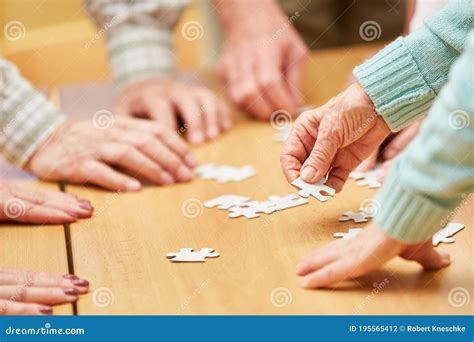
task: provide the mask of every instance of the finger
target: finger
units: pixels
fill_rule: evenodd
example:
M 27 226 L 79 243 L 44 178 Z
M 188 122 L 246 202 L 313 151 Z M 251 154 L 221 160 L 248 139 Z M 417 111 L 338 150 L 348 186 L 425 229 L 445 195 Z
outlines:
M 425 270 L 435 270 L 440 269 L 446 267 L 450 265 L 450 258 L 449 254 L 436 251 L 432 245 L 431 238 L 430 240 L 422 244 L 411 247 L 406 250 L 401 256 L 406 259 L 415 261 L 421 264 Z
M 303 276 L 307 274 L 315 271 L 329 263 L 333 261 L 338 257 L 334 250 L 322 247 L 325 249 L 318 250 L 310 255 L 302 259 L 298 264 L 296 270 L 298 275 Z
M 194 95 L 190 94 L 183 96 L 183 94 L 178 94 L 173 100 L 175 105 L 187 128 L 187 134 L 189 141 L 195 144 L 199 144 L 205 142 L 205 135 L 203 119 L 203 114 L 202 109 L 199 104 L 198 99 Z
M 328 176 L 328 179 L 325 184 L 332 188 L 338 193 L 338 192 L 342 191 L 343 187 L 347 180 L 352 169 L 348 169 L 343 166 L 340 166 L 332 168 Z
M 69 288 L 45 287 L 37 287 L 15 286 L 6 285 L 0 287 L 0 299 L 10 300 L 16 302 L 22 302 L 43 304 L 56 305 L 75 301 L 78 299 L 79 293 L 78 289 L 73 287 Z
M 294 102 L 297 106 L 301 106 L 303 104 L 303 100 L 301 92 L 302 80 L 302 76 L 305 63 L 308 57 L 308 53 L 306 48 L 303 43 L 301 48 L 288 49 L 285 58 L 285 78 L 287 82 L 290 93 Z
M 303 164 L 301 171 L 301 178 L 306 182 L 311 183 L 315 183 L 326 175 L 337 152 L 340 146 L 336 140 L 329 135 L 325 134 L 326 132 L 323 131 L 318 133 L 318 136 L 315 144 L 308 158 Z
M 194 155 L 190 150 L 183 139 L 177 134 L 168 130 L 162 130 L 162 133 L 158 136 L 161 140 L 166 146 L 180 157 L 187 165 L 191 169 L 197 166 L 198 162 L 196 157 Z
M 167 127 L 173 131 L 177 131 L 177 123 L 176 116 L 174 112 L 172 104 L 168 100 L 162 99 L 156 99 L 153 97 L 145 97 L 145 104 L 147 108 L 147 112 L 150 118 L 155 120 L 161 123 L 166 127 Z
M 108 164 L 122 167 L 134 176 L 140 176 L 160 185 L 166 185 L 174 183 L 174 178 L 160 166 L 143 153 L 127 143 L 110 143 L 100 147 L 99 157 Z M 143 149 L 150 148 L 145 146 Z
M 10 221 L 35 224 L 61 224 L 74 222 L 78 217 L 74 213 L 61 210 L 54 208 L 34 204 L 30 202 L 16 198 L 18 210 L 13 211 L 11 207 L 5 207 L 0 212 L 0 220 L 5 221 Z
M 3 315 L 52 315 L 53 311 L 52 307 L 47 305 L 42 305 L 30 303 L 20 303 L 8 300 L 0 299 L 0 316 Z
M 357 167 L 356 170 L 364 172 L 366 172 L 373 169 L 375 166 L 377 161 L 379 150 L 379 148 L 377 148 L 374 152 Z
M 304 276 L 300 279 L 301 285 L 306 288 L 317 288 L 326 287 L 332 284 L 351 278 L 352 271 L 350 269 L 351 263 L 347 260 L 340 260 L 327 264 L 326 266 Z
M 282 71 L 279 67 L 278 60 L 270 62 L 267 60 L 259 60 L 258 64 L 256 67 L 256 72 L 258 83 L 262 93 L 268 100 L 271 104 L 273 110 L 279 109 L 286 110 L 294 114 L 297 112 L 296 104 L 293 100 L 290 92 L 285 81 L 284 80 Z
M 74 287 L 78 289 L 81 294 L 87 292 L 89 285 L 88 281 L 72 275 L 64 275 L 29 271 L 25 270 L 15 271 L 17 272 L 0 273 L 0 286 L 7 285 L 22 285 L 30 287 L 54 287 L 69 288 Z
M 231 80 L 228 84 L 229 90 L 229 96 L 234 103 L 247 112 L 262 120 L 268 119 L 273 111 L 272 107 L 264 95 L 261 89 L 259 89 L 257 79 L 255 73 L 255 69 L 252 64 L 253 61 L 246 58 L 243 60 L 238 62 L 239 73 L 235 75 L 235 79 Z
M 94 160 L 91 160 L 84 163 L 79 170 L 79 177 L 76 182 L 83 183 L 91 183 L 113 191 L 140 191 L 141 185 L 139 181 L 131 177 L 117 171 L 102 162 Z
M 211 94 L 209 94 L 205 91 L 197 94 L 197 96 L 203 115 L 205 130 L 207 138 L 211 139 L 215 139 L 220 133 L 219 112 L 218 113 L 219 108 L 217 103 L 218 99 Z
M 307 158 L 311 151 L 317 138 L 319 123 L 315 118 L 312 111 L 301 114 L 295 122 L 292 130 L 288 138 L 283 147 L 280 159 L 281 165 L 286 178 L 290 182 L 300 176 L 301 167 Z
M 160 135 L 164 129 L 163 125 L 157 122 L 151 121 L 147 119 L 120 117 L 122 118 L 117 118 L 115 122 L 114 127 L 115 128 L 126 130 L 135 130 L 155 135 Z
M 93 210 L 91 203 L 87 200 L 78 199 L 77 197 L 71 194 L 64 193 L 57 191 L 52 191 L 40 189 L 32 189 L 23 187 L 13 186 L 10 188 L 10 192 L 15 196 L 23 200 L 39 205 L 58 209 L 71 214 L 80 218 L 91 217 Z
M 124 160 L 119 162 L 123 163 L 127 161 L 128 167 L 140 166 L 141 170 L 146 177 L 154 177 L 150 179 L 161 184 L 169 184 L 174 183 L 174 180 L 180 181 L 188 181 L 192 179 L 193 175 L 192 171 L 188 168 L 183 160 L 163 143 L 156 138 L 152 136 L 141 135 L 135 132 L 126 132 L 121 135 L 121 141 L 134 147 L 144 155 L 140 156 L 135 153 L 131 153 L 130 157 L 135 159 L 128 161 Z M 138 164 L 133 164 L 142 161 L 144 165 Z
M 336 155 L 332 164 L 332 168 L 329 172 L 328 177 L 326 184 L 336 190 L 336 192 L 340 192 L 348 178 L 350 173 L 354 168 L 360 161 L 357 156 L 353 154 L 349 148 L 345 148 L 339 150 Z

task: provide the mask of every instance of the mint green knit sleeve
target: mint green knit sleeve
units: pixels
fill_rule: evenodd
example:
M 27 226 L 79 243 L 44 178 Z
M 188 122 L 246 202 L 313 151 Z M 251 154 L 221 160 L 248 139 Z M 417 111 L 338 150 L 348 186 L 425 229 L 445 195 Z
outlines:
M 438 230 L 448 223 L 454 208 L 461 205 L 470 198 L 474 190 L 474 30 L 466 44 L 466 49 L 461 56 L 454 64 L 449 74 L 449 80 L 427 116 L 417 137 L 395 161 L 390 173 L 376 199 L 382 206 L 375 219 L 388 235 L 400 240 L 411 243 L 426 241 Z
M 375 56 L 354 69 L 354 74 L 373 102 L 377 111 L 384 119 L 392 131 L 398 131 L 407 125 L 417 117 L 430 108 L 441 88 L 446 82 L 449 70 L 453 62 L 461 53 L 469 31 L 474 28 L 474 0 L 456 0 L 450 2 L 437 13 L 425 20 L 424 27 L 414 32 L 408 36 L 399 38 L 384 48 Z

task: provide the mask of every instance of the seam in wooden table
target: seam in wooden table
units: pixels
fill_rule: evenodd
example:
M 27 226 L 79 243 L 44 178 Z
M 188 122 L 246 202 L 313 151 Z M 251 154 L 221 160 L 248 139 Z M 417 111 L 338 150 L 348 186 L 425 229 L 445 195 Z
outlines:
M 73 255 L 72 250 L 72 242 L 70 228 L 69 222 L 65 224 L 63 224 L 64 230 L 65 239 L 68 269 L 68 273 L 71 274 L 75 274 L 74 263 Z M 73 315 L 78 315 L 77 304 L 77 302 L 72 302 L 74 303 L 71 303 L 73 311 Z M 65 181 L 61 181 L 59 184 L 60 191 L 66 193 Z

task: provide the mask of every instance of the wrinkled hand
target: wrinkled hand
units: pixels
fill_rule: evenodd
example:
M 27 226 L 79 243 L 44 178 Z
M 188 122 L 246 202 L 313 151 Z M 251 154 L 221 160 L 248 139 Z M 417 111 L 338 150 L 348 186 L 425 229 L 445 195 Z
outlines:
M 281 158 L 281 164 L 286 178 L 290 182 L 301 175 L 302 179 L 310 183 L 316 182 L 329 173 L 327 184 L 337 190 L 341 190 L 351 171 L 365 159 L 378 147 L 389 134 L 390 130 L 381 116 L 377 115 L 371 101 L 359 84 L 354 84 L 319 108 L 302 113 L 295 122 L 291 134 L 284 146 Z
M 86 218 L 92 216 L 93 208 L 88 200 L 80 199 L 74 195 L 57 191 L 53 191 L 29 188 L 22 185 L 0 182 L 0 204 L 1 208 L 0 215 L 0 222 L 11 221 L 15 222 L 39 224 L 61 224 L 74 222 L 79 218 Z
M 298 106 L 302 105 L 300 90 L 301 80 L 304 64 L 308 56 L 308 49 L 303 41 L 284 14 L 275 2 L 266 0 L 262 1 L 233 1 L 232 14 L 228 19 L 222 18 L 225 34 L 222 54 L 218 64 L 218 73 L 223 83 L 227 94 L 232 101 L 243 110 L 262 120 L 268 120 L 273 112 L 277 110 L 285 110 L 296 115 Z M 231 6 L 231 2 L 223 2 L 221 6 Z
M 192 169 L 197 163 L 187 146 L 178 135 L 156 123 L 145 120 L 123 117 L 115 117 L 113 126 L 103 129 L 98 129 L 92 121 L 67 122 L 54 132 L 50 138 L 37 149 L 25 168 L 43 179 L 55 181 L 62 180 L 77 184 L 92 183 L 111 190 L 120 191 L 138 191 L 141 187 L 141 183 L 136 178 L 140 177 L 159 185 L 166 185 L 178 182 L 189 181 L 192 177 Z M 112 167 L 117 167 L 128 172 L 128 175 Z
M 422 265 L 425 270 L 436 270 L 450 265 L 450 258 L 448 254 L 438 252 L 433 248 L 431 240 L 418 244 L 405 244 L 389 237 L 374 223 L 372 223 L 351 240 L 341 240 L 335 241 L 319 249 L 302 259 L 297 266 L 297 270 L 302 286 L 308 288 L 316 288 L 325 287 L 338 282 L 355 278 L 361 276 L 378 269 L 385 263 L 396 256 L 400 256 L 406 260 L 415 261 Z
M 390 142 L 387 144 L 382 152 L 378 148 L 365 160 L 356 168 L 361 171 L 368 171 L 374 168 L 380 156 L 382 160 L 383 172 L 381 175 L 381 181 L 387 175 L 393 161 L 408 145 L 414 138 L 418 134 L 423 118 L 417 120 L 407 127 L 387 138 Z
M 232 126 L 228 109 L 224 102 L 206 88 L 177 81 L 159 78 L 153 78 L 131 84 L 120 93 L 116 101 L 114 112 L 118 115 L 125 115 L 153 119 L 174 131 L 177 131 L 177 116 L 182 117 L 189 141 L 197 144 L 214 139 Z
M 74 275 L 64 274 L 66 275 L 38 272 L 18 269 L 0 268 L 0 315 L 51 315 L 53 312 L 52 306 L 66 303 L 75 302 L 79 297 L 79 295 L 88 292 L 89 286 L 89 282 Z

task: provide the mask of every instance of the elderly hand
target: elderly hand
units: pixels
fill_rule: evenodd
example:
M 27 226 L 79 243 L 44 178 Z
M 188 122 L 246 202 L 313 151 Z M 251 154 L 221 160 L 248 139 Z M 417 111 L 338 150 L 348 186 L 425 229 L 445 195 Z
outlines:
M 45 180 L 62 180 L 77 184 L 92 183 L 111 190 L 120 191 L 138 191 L 141 187 L 141 183 L 134 177 L 140 177 L 159 185 L 166 185 L 178 182 L 189 181 L 193 176 L 192 169 L 197 163 L 194 157 L 186 145 L 177 134 L 165 129 L 157 123 L 138 119 L 123 117 L 110 117 L 111 127 L 101 127 L 92 121 L 66 122 L 53 133 L 51 137 L 36 150 L 25 168 Z M 127 171 L 129 175 L 112 167 Z
M 252 1 L 243 1 L 239 0 L 222 2 L 215 4 L 224 28 L 224 35 L 223 52 L 218 64 L 218 73 L 224 84 L 225 89 L 230 99 L 242 109 L 263 120 L 268 120 L 273 112 L 277 110 L 285 110 L 296 115 L 298 106 L 302 104 L 300 93 L 301 78 L 304 64 L 308 54 L 308 49 L 305 44 L 292 25 L 291 20 L 299 20 L 287 18 L 276 3 L 272 0 Z
M 329 173 L 327 184 L 337 190 L 341 190 L 351 171 L 365 159 L 380 145 L 391 131 L 381 116 L 376 113 L 370 99 L 358 83 L 351 86 L 321 107 L 302 113 L 295 122 L 291 134 L 284 146 L 281 158 L 281 163 L 285 176 L 290 182 L 299 176 L 307 182 L 314 183 Z
M 179 81 L 157 78 L 153 78 L 128 85 L 119 95 L 116 101 L 114 112 L 118 115 L 126 115 L 153 119 L 172 130 L 177 131 L 177 115 L 182 118 L 187 133 L 187 137 L 190 142 L 198 144 L 208 140 L 214 139 L 232 126 L 228 109 L 224 102 L 206 88 L 194 85 L 189 85 Z
M 4 268 L 0 268 L 0 315 L 51 315 L 53 312 L 52 306 L 66 303 L 75 302 L 79 297 L 79 295 L 88 292 L 89 286 L 89 282 L 74 275 L 66 274 L 62 275 L 49 273 L 37 272 L 27 270 Z
M 74 222 L 79 218 L 86 218 L 92 216 L 93 208 L 88 200 L 78 198 L 74 195 L 57 191 L 53 191 L 29 188 L 22 185 L 0 182 L 0 222 L 11 221 L 15 222 L 39 224 L 61 224 Z
M 355 238 L 348 240 L 340 240 L 332 242 L 310 254 L 301 260 L 296 269 L 303 287 L 314 288 L 326 287 L 337 282 L 358 277 L 378 269 L 385 263 L 396 256 L 400 256 L 406 260 L 415 261 L 422 265 L 425 270 L 436 270 L 450 265 L 450 258 L 448 254 L 438 252 L 433 248 L 431 240 L 417 244 L 406 244 L 388 237 L 375 223 L 371 223 L 368 227 L 364 228 Z

